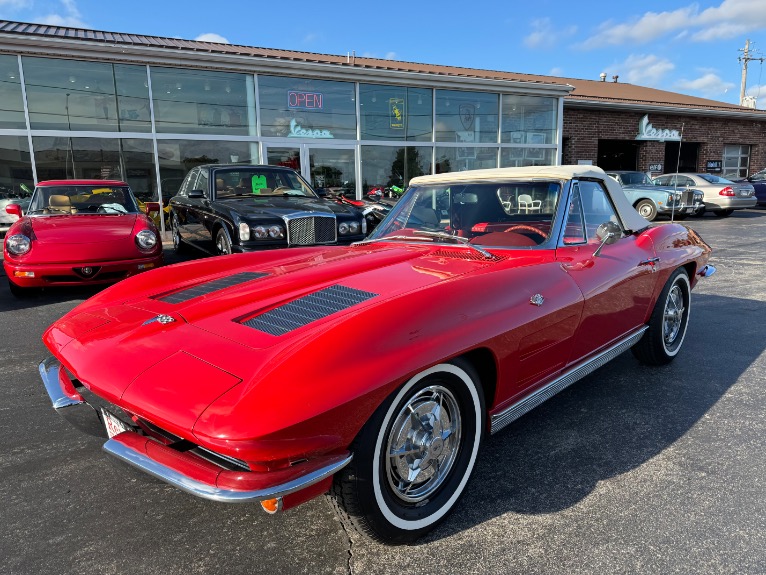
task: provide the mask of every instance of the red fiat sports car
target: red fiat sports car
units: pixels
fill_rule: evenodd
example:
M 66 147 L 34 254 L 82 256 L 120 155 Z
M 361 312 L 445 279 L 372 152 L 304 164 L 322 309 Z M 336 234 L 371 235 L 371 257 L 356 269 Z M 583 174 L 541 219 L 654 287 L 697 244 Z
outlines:
M 40 181 L 33 194 L 28 210 L 8 231 L 4 241 L 4 266 L 12 293 L 17 296 L 24 295 L 27 289 L 51 286 L 112 283 L 138 273 L 162 265 L 162 247 L 157 228 L 150 218 L 140 213 L 134 196 L 126 183 L 119 181 L 89 180 Z M 6 209 L 9 213 L 22 216 L 21 207 L 11 204 Z
M 167 267 L 120 282 L 80 305 L 49 328 L 42 338 L 53 355 L 40 364 L 40 374 L 57 411 L 82 429 L 109 437 L 103 448 L 110 454 L 193 495 L 224 502 L 258 501 L 271 514 L 329 491 L 344 524 L 391 544 L 415 540 L 443 520 L 465 490 L 482 440 L 627 349 L 646 364 L 667 364 L 679 353 L 686 334 L 692 289 L 700 278 L 712 274 L 709 246 L 691 229 L 674 223 L 653 227 L 632 208 L 616 182 L 594 167 L 561 166 L 483 170 L 419 177 L 367 240 L 351 246 L 312 247 L 235 255 Z

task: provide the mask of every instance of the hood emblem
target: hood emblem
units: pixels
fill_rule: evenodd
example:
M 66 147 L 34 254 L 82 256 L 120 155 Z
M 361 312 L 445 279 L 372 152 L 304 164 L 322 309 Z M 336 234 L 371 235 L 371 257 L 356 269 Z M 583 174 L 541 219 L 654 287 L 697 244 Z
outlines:
M 167 324 L 175 322 L 174 318 L 168 315 L 161 314 L 142 323 L 142 325 L 147 325 L 152 323 L 157 322 L 161 324 Z
M 530 299 L 530 303 L 537 306 L 542 306 L 544 302 L 545 298 L 540 294 L 534 294 Z

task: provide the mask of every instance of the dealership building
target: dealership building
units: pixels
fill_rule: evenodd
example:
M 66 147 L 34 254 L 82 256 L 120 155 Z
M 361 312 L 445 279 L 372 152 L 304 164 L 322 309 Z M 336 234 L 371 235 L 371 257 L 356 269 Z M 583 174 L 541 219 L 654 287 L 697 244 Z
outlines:
M 618 82 L 618 78 L 582 80 L 364 58 L 350 54 L 338 56 L 5 21 L 0 21 L 0 185 L 13 190 L 42 180 L 74 178 L 124 179 L 140 197 L 166 199 L 175 193 L 184 174 L 200 163 L 262 163 L 287 165 L 301 172 L 315 187 L 356 190 L 357 197 L 372 186 L 406 185 L 412 177 L 424 174 L 483 168 L 574 163 L 647 171 L 700 170 L 741 176 L 766 166 L 766 113 L 757 110 Z

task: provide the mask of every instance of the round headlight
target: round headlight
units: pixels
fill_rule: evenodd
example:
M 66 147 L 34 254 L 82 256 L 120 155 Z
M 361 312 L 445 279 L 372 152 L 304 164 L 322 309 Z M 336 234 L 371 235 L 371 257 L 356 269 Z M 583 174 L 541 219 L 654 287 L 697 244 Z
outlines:
M 284 231 L 282 227 L 278 225 L 273 225 L 268 228 L 268 233 L 270 238 L 276 239 L 280 239 L 284 238 Z
M 135 239 L 136 243 L 140 249 L 145 250 L 150 250 L 156 246 L 157 242 L 157 237 L 152 231 L 148 230 L 142 230 L 136 235 Z
M 348 224 L 349 233 L 352 234 L 357 234 L 359 233 L 360 225 L 358 222 L 352 222 Z
M 250 228 L 246 222 L 241 222 L 239 225 L 239 237 L 241 241 L 248 241 L 250 238 Z
M 264 239 L 268 237 L 268 231 L 266 227 L 262 226 L 256 226 L 256 227 L 252 229 L 252 231 L 254 235 L 257 239 Z
M 6 238 L 5 246 L 8 252 L 14 255 L 22 255 L 27 253 L 31 248 L 31 241 L 29 237 L 21 234 L 17 234 Z
M 348 234 L 349 232 L 349 225 L 344 222 L 339 224 L 338 229 L 339 234 L 344 235 Z

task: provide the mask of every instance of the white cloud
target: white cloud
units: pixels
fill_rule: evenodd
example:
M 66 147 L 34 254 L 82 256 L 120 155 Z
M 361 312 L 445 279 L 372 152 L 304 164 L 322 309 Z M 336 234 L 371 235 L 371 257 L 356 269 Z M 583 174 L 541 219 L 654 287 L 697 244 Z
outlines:
M 766 28 L 766 2 L 749 0 L 722 0 L 720 4 L 700 11 L 697 2 L 675 10 L 660 12 L 648 12 L 632 18 L 626 22 L 605 21 L 597 27 L 595 34 L 577 46 L 584 49 L 593 49 L 609 45 L 636 44 L 647 43 L 672 34 L 676 41 L 689 36 L 696 41 L 708 41 L 739 36 L 745 33 Z
M 366 58 L 377 59 L 383 59 L 392 60 L 396 59 L 397 55 L 396 53 L 392 51 L 387 53 L 383 56 L 378 55 L 377 53 L 367 51 L 357 55 L 357 56 Z
M 230 43 L 228 39 L 218 34 L 214 33 L 203 33 L 195 38 L 196 41 L 206 42 L 210 42 L 228 44 Z
M 608 67 L 606 70 L 609 76 L 615 75 L 619 75 L 621 81 L 643 86 L 653 87 L 659 85 L 667 74 L 676 68 L 670 60 L 656 56 L 657 55 L 632 54 L 624 62 Z
M 766 109 L 766 85 L 759 85 L 755 86 L 752 86 L 746 90 L 746 95 L 751 96 L 756 98 L 756 108 L 761 109 Z
M 563 68 L 559 67 L 553 67 L 548 73 L 549 76 L 560 77 L 564 75 L 564 71 Z
M 706 97 L 714 98 L 723 96 L 728 90 L 734 87 L 733 83 L 724 81 L 715 72 L 707 72 L 695 79 L 691 80 L 682 79 L 675 83 L 675 88 L 687 92 L 699 93 Z
M 60 0 L 64 14 L 54 13 L 30 18 L 34 22 L 56 26 L 62 26 L 80 28 L 87 28 L 91 27 L 86 22 L 82 20 L 81 15 L 77 6 L 75 0 Z
M 31 7 L 31 0 L 0 0 L 0 8 L 4 8 L 6 7 L 10 9 L 17 10 Z
M 531 21 L 531 31 L 523 40 L 524 45 L 529 48 L 538 49 L 550 49 L 554 47 L 557 41 L 575 34 L 577 30 L 577 26 L 570 26 L 562 30 L 556 30 L 552 22 L 549 18 L 541 18 Z
M 392 60 L 396 59 L 396 55 L 397 56 L 395 52 L 391 51 L 392 52 L 387 52 L 385 56 L 384 55 L 384 59 L 391 60 Z

